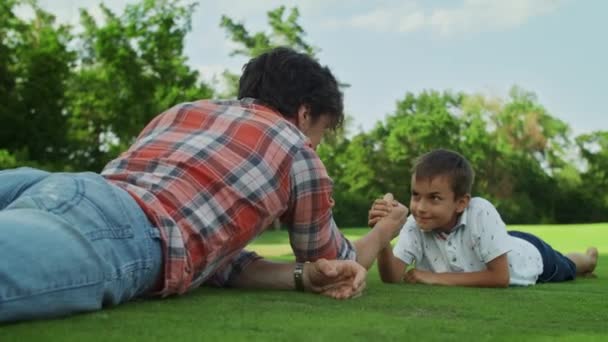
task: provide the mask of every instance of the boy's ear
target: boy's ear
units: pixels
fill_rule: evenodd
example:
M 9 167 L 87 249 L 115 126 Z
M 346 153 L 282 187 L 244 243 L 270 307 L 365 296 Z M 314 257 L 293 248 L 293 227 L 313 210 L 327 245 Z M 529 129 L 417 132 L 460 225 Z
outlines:
M 469 203 L 471 198 L 470 194 L 466 194 L 457 199 L 456 207 L 457 211 L 459 214 L 463 212 L 467 207 Z

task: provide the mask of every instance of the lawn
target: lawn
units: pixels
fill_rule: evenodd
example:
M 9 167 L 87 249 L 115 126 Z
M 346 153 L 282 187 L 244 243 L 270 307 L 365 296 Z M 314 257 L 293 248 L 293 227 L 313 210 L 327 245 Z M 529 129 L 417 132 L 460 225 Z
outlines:
M 607 341 L 608 335 L 608 224 L 562 226 L 512 226 L 508 228 L 528 231 L 538 234 L 562 251 L 583 250 L 589 245 L 598 246 L 601 254 L 596 279 L 580 279 L 569 283 L 539 285 L 526 288 L 488 289 L 452 288 L 417 285 L 387 285 L 381 283 L 375 267 L 370 270 L 367 290 L 363 296 L 354 300 L 338 301 L 310 294 L 287 291 L 254 291 L 202 288 L 186 296 L 162 300 L 138 301 L 99 312 L 79 315 L 65 319 L 31 322 L 0 326 L 0 341 L 137 341 L 268 340 L 312 341 L 323 340 L 460 340 L 484 341 L 517 340 L 552 341 L 556 340 Z M 261 254 L 277 259 L 290 259 L 287 235 L 283 232 L 268 232 L 250 246 Z M 365 233 L 366 229 L 344 229 L 345 236 L 355 239 Z

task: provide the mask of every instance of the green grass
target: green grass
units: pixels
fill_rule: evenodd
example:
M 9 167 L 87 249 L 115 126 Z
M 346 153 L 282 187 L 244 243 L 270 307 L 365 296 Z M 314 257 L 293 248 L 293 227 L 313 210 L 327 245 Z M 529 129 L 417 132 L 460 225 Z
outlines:
M 287 291 L 264 291 L 202 288 L 188 295 L 163 300 L 137 301 L 91 314 L 84 314 L 58 320 L 29 322 L 0 326 L 0 341 L 136 341 L 269 340 L 312 341 L 323 340 L 476 340 L 533 340 L 550 341 L 559 340 L 604 341 L 608 339 L 608 248 L 608 224 L 593 225 L 508 227 L 538 234 L 559 250 L 568 251 L 584 250 L 588 245 L 598 246 L 601 254 L 596 279 L 579 279 L 573 282 L 541 285 L 524 288 L 489 289 L 453 288 L 418 285 L 389 285 L 381 283 L 375 267 L 370 270 L 367 290 L 363 296 L 354 300 L 338 301 L 310 294 Z M 290 259 L 287 235 L 283 232 L 269 232 L 260 237 L 251 247 L 262 254 L 278 259 Z M 366 229 L 346 229 L 345 234 L 351 239 L 365 234 Z

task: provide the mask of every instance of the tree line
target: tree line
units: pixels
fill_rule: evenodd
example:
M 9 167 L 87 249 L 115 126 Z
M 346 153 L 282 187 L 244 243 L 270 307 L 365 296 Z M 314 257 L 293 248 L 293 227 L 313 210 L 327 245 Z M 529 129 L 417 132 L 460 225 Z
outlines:
M 184 54 L 184 39 L 191 29 L 192 14 L 197 4 L 164 1 L 144 0 L 127 6 L 122 13 L 115 13 L 101 3 L 102 20 L 97 20 L 86 10 L 80 10 L 80 24 L 75 27 L 56 22 L 54 16 L 29 0 L 3 0 L 0 6 L 0 169 L 27 165 L 55 171 L 97 171 L 129 146 L 140 131 L 153 117 L 177 103 L 199 99 L 235 97 L 238 75 L 227 71 L 223 73 L 227 86 L 221 89 L 201 81 L 201 75 L 190 67 Z M 439 147 L 456 150 L 469 158 L 476 172 L 474 194 L 493 201 L 507 223 L 553 223 L 608 221 L 608 174 L 608 132 L 600 131 L 574 136 L 568 124 L 551 115 L 531 91 L 514 86 L 506 98 L 493 98 L 478 94 L 431 90 L 415 94 L 405 90 L 395 109 L 370 131 L 349 134 L 349 124 L 327 137 L 317 150 L 334 181 L 335 217 L 340 226 L 363 226 L 372 200 L 386 191 L 392 191 L 400 201 L 408 203 L 411 164 L 418 155 Z M 231 54 L 250 58 L 277 46 L 289 46 L 314 57 L 321 49 L 306 41 L 306 32 L 299 23 L 300 14 L 297 8 L 278 7 L 267 12 L 268 26 L 264 31 L 250 32 L 245 25 L 226 16 L 219 18 L 219 24 L 236 47 Z M 14 14 L 19 6 L 30 7 L 34 17 L 25 19 Z

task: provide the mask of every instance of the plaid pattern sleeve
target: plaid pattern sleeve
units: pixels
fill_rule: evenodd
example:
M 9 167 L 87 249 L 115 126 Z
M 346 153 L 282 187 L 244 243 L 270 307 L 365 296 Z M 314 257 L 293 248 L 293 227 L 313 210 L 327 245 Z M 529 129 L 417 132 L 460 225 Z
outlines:
M 248 266 L 253 262 L 262 258 L 254 252 L 251 252 L 243 250 L 227 265 L 217 270 L 204 284 L 218 287 L 222 287 L 226 286 L 244 270 Z
M 292 192 L 290 208 L 284 218 L 285 223 L 289 226 L 290 243 L 297 261 L 312 261 L 322 258 L 329 259 L 352 260 L 356 259 L 356 253 L 354 247 L 342 234 L 334 222 L 331 209 L 333 205 L 332 194 L 332 182 L 328 175 L 324 166 L 313 149 L 308 146 L 299 151 L 294 158 L 291 173 Z

